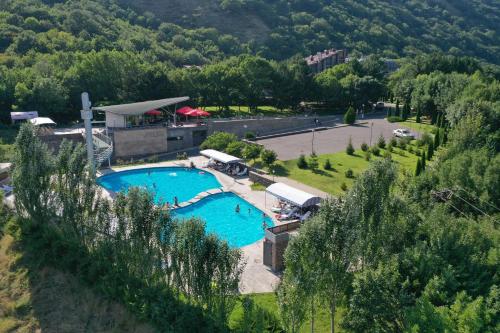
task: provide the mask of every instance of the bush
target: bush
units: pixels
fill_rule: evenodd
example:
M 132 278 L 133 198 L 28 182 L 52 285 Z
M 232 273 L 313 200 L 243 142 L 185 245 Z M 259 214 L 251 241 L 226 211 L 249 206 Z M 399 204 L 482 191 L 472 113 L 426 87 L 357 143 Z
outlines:
M 215 132 L 215 133 L 207 137 L 204 142 L 200 145 L 200 149 L 214 149 L 220 151 L 224 151 L 228 146 L 232 142 L 239 141 L 236 135 L 231 133 L 223 132 Z
M 246 145 L 242 152 L 243 156 L 246 160 L 254 160 L 259 157 L 262 150 L 263 149 L 262 146 L 254 144 L 249 144 L 247 145 Z
M 249 131 L 245 133 L 245 136 L 244 134 L 245 139 L 250 140 L 255 139 L 256 137 L 255 133 L 251 131 Z
M 387 147 L 386 151 L 389 152 L 393 152 L 393 145 L 390 143 Z
M 349 168 L 349 169 L 345 171 L 345 177 L 348 178 L 354 178 L 354 174 L 353 170 Z
M 406 140 L 400 139 L 398 143 L 398 147 L 403 150 L 406 150 L 407 143 L 404 141 Z
M 340 186 L 343 191 L 347 191 L 347 186 L 345 182 L 344 182 L 340 185 L 342 186 Z
M 433 138 L 432 137 L 429 133 L 425 132 L 426 133 L 422 134 L 421 139 L 420 139 L 423 144 L 426 145 L 431 144 L 429 143 L 433 142 Z
M 408 147 L 408 152 L 410 153 L 414 153 L 413 147 L 410 145 Z
M 390 140 L 390 143 L 389 144 L 394 147 L 396 147 L 398 142 L 396 138 L 394 137 L 393 136 Z
M 370 161 L 371 159 L 371 155 L 370 151 L 365 151 L 364 156 L 364 157 L 366 161 Z
M 355 151 L 355 150 L 352 144 L 352 140 L 350 136 L 348 144 L 346 148 L 346 153 L 349 155 L 353 155 Z
M 332 170 L 332 166 L 329 159 L 325 159 L 327 160 L 324 163 L 324 169 L 327 170 Z
M 398 116 L 389 116 L 387 119 L 387 121 L 391 123 L 400 122 L 404 121 L 403 118 L 402 118 Z
M 380 156 L 380 149 L 376 146 L 375 146 L 371 148 L 371 150 L 373 154 L 373 155 L 377 156 Z
M 177 160 L 184 160 L 188 158 L 188 156 L 186 152 L 180 152 L 179 154 L 178 152 L 176 156 Z
M 393 150 L 386 150 L 383 155 L 384 158 L 387 158 L 392 159 L 392 155 L 391 151 Z
M 386 142 L 384 137 L 381 133 L 380 136 L 379 136 L 377 144 L 379 148 L 384 149 L 386 145 Z
M 417 156 L 421 156 L 421 151 L 418 149 L 415 150 L 415 155 Z
M 344 123 L 347 124 L 352 124 L 355 122 L 356 116 L 353 107 L 349 107 L 347 111 L 344 115 Z
M 363 142 L 360 147 L 362 148 L 360 149 L 364 152 L 367 152 L 369 149 L 369 147 L 367 143 Z
M 297 167 L 301 169 L 307 169 L 308 167 L 308 165 L 305 157 L 304 154 L 301 154 L 298 159 L 297 162 Z
M 316 172 L 319 166 L 319 164 L 317 158 L 318 157 L 313 157 L 309 159 L 308 165 L 310 170 L 314 172 Z
M 239 141 L 234 141 L 230 143 L 229 143 L 224 152 L 230 155 L 232 155 L 241 158 L 243 157 L 243 152 L 247 145 L 243 142 Z
M 265 149 L 261 152 L 261 159 L 265 166 L 270 167 L 271 167 L 274 162 L 275 162 L 277 158 L 277 154 L 274 151 Z

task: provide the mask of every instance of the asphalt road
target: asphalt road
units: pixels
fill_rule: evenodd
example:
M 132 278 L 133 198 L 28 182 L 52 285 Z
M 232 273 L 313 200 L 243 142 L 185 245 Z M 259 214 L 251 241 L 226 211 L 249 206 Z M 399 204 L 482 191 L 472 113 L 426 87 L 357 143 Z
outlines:
M 297 158 L 302 154 L 309 155 L 313 149 L 318 154 L 332 153 L 345 150 L 350 137 L 355 148 L 358 149 L 363 142 L 370 144 L 370 136 L 372 145 L 376 143 L 381 133 L 387 139 L 391 139 L 393 130 L 402 127 L 401 124 L 387 122 L 381 115 L 371 118 L 359 119 L 360 122 L 368 122 L 364 124 L 357 124 L 350 126 L 334 128 L 314 133 L 314 141 L 313 139 L 313 132 L 260 140 L 256 141 L 277 153 L 280 160 L 288 160 Z

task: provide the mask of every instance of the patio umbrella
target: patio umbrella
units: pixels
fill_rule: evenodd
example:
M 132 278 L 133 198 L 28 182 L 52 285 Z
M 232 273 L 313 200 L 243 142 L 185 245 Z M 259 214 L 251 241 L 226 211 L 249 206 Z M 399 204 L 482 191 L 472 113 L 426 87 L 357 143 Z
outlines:
M 190 112 L 194 110 L 192 108 L 188 106 L 185 106 L 181 108 L 177 110 L 176 109 L 176 113 L 182 115 L 188 115 L 186 114 Z
M 206 111 L 199 109 L 192 109 L 191 111 L 186 114 L 190 116 L 202 117 L 206 117 L 210 116 L 210 113 Z

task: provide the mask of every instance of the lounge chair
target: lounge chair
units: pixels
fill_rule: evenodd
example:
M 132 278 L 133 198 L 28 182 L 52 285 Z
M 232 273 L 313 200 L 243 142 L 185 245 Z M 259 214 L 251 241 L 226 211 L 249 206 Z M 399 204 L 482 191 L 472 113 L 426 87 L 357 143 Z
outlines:
M 290 219 L 294 217 L 298 210 L 298 207 L 294 207 L 294 208 L 287 212 L 285 212 L 281 214 L 278 216 L 278 220 L 286 220 Z
M 235 175 L 239 176 L 242 176 L 247 174 L 248 169 L 246 168 L 244 168 L 244 170 L 240 172 L 239 172 Z
M 12 186 L 5 185 L 1 185 L 0 188 L 1 192 L 2 190 L 6 196 L 10 194 L 11 192 L 12 194 L 13 188 Z
M 303 222 L 309 218 L 311 214 L 311 211 L 307 211 L 306 213 L 301 216 L 299 216 L 299 220 L 302 222 Z

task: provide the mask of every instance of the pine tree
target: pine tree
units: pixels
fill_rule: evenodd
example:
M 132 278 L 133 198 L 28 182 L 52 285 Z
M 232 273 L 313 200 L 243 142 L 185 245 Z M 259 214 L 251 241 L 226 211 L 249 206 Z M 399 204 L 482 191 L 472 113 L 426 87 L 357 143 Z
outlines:
M 434 146 L 432 142 L 429 142 L 427 153 L 427 160 L 431 161 L 430 160 L 432 159 L 434 151 Z
M 422 165 L 420 159 L 418 159 L 416 165 L 415 176 L 419 176 L 422 171 Z
M 421 123 L 421 116 L 420 109 L 418 106 L 416 114 L 416 123 Z
M 427 153 L 423 152 L 421 158 L 421 169 L 422 171 L 426 169 L 426 154 Z
M 438 148 L 441 142 L 440 137 L 440 135 L 441 129 L 438 129 L 435 134 L 434 137 L 434 148 Z

